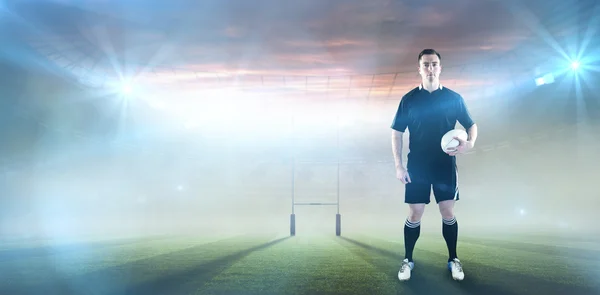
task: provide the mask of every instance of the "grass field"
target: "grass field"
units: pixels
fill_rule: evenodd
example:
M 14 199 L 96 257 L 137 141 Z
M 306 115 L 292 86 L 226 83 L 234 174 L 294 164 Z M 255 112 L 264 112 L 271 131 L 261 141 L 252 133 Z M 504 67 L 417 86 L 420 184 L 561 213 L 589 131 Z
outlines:
M 416 266 L 411 281 L 398 282 L 397 271 L 404 252 L 401 236 L 348 234 L 341 237 L 323 235 L 299 236 L 292 237 L 265 234 L 222 237 L 161 236 L 122 239 L 77 241 L 54 244 L 40 241 L 22 240 L 3 243 L 0 249 L 0 295 L 21 294 L 462 294 L 508 295 L 517 294 L 600 294 L 600 241 L 567 239 L 548 236 L 460 236 L 459 255 L 463 262 L 466 276 L 463 282 L 453 281 L 446 268 L 447 252 L 441 235 L 422 234 L 415 251 Z

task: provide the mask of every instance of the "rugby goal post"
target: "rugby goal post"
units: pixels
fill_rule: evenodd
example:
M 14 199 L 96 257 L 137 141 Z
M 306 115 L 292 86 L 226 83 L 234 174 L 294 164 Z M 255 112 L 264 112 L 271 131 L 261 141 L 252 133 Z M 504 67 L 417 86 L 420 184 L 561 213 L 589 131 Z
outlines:
M 291 177 L 292 175 L 291 184 L 291 189 L 292 211 L 290 217 L 290 236 L 296 236 L 296 223 L 295 206 L 336 206 L 335 230 L 336 236 L 340 236 L 341 234 L 340 196 L 340 156 L 339 152 L 340 146 L 340 118 L 338 113 L 336 120 L 336 139 L 337 159 L 335 160 L 337 165 L 336 180 L 336 202 L 296 202 L 295 198 L 296 190 L 296 181 L 295 177 L 296 171 L 296 158 L 294 155 L 293 148 L 294 144 L 292 139 L 292 147 L 290 150 L 292 151 L 291 164 Z M 291 123 L 291 128 L 292 138 L 295 133 L 295 119 L 292 114 Z
M 296 232 L 296 225 L 295 206 L 336 206 L 335 231 L 336 236 L 341 236 L 341 226 L 340 201 L 340 166 L 339 161 L 337 162 L 336 191 L 336 202 L 296 202 L 295 197 L 296 190 L 295 167 L 295 161 L 292 161 L 292 181 L 291 189 L 292 211 L 290 217 L 290 236 L 295 236 Z

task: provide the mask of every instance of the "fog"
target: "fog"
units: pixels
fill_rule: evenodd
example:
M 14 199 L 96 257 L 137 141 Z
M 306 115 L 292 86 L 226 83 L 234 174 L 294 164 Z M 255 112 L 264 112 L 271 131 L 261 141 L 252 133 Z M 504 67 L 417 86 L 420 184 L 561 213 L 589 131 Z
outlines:
M 49 71 L 30 66 L 18 67 L 5 62 L 2 70 L 3 122 L 2 127 L 3 193 L 0 202 L 0 231 L 5 238 L 33 237 L 52 238 L 71 236 L 110 236 L 164 234 L 234 234 L 272 232 L 289 234 L 293 195 L 295 202 L 339 202 L 343 233 L 400 232 L 408 210 L 403 201 L 404 187 L 395 177 L 391 145 L 391 123 L 400 97 L 373 101 L 330 96 L 328 100 L 311 99 L 280 103 L 278 111 L 258 110 L 233 116 L 226 110 L 192 127 L 136 101 L 124 102 L 117 98 L 71 84 Z M 543 87 L 521 86 L 486 96 L 486 100 L 468 100 L 472 115 L 479 127 L 480 136 L 473 153 L 459 156 L 460 198 L 456 205 L 456 215 L 462 231 L 551 232 L 571 235 L 596 231 L 600 198 L 596 188 L 599 144 L 597 85 L 585 82 L 578 88 L 564 86 L 566 82 Z M 337 206 L 294 206 L 298 235 L 320 232 L 334 234 Z M 433 196 L 422 223 L 423 231 L 441 231 L 441 220 Z

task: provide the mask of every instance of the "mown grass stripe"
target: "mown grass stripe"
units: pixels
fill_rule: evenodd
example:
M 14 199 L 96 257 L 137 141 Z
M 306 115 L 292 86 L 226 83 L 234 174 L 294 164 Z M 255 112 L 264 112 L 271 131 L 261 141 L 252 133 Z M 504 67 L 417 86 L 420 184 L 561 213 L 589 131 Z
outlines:
M 300 294 L 387 294 L 382 289 L 387 278 L 383 274 L 337 243 L 330 237 L 308 237 L 296 236 L 270 248 L 255 252 L 236 263 L 220 274 L 207 284 L 198 294 Z

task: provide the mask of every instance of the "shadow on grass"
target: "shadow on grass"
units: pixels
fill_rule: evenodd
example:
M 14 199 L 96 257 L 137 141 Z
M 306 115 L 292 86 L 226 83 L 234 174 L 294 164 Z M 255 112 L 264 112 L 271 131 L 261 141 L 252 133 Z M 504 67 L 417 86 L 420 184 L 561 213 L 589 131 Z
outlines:
M 0 294 L 9 294 L 13 295 L 26 294 L 58 294 L 62 295 L 69 294 L 120 294 L 192 294 L 225 269 L 251 253 L 270 247 L 288 238 L 283 238 L 263 243 L 270 238 L 266 238 L 256 241 L 256 237 L 246 236 L 240 236 L 227 239 L 199 245 L 167 253 L 129 262 L 84 274 L 80 276 L 67 278 L 58 272 L 44 272 L 48 279 L 35 285 L 16 285 L 6 281 L 0 284 Z
M 76 266 L 73 261 L 90 259 L 101 256 L 103 252 L 118 251 L 119 247 L 168 239 L 170 236 L 159 235 L 161 236 L 151 236 L 131 238 L 121 238 L 108 240 L 87 242 L 81 241 L 57 245 L 48 245 L 29 247 L 4 249 L 0 251 L 0 294 L 9 294 L 13 295 L 24 294 L 53 294 L 70 294 L 70 284 L 62 268 L 66 264 L 70 268 L 78 268 L 85 269 L 85 266 Z M 46 281 L 43 287 L 30 286 L 31 276 Z
M 207 263 L 198 265 L 190 269 L 176 272 L 148 281 L 136 285 L 126 289 L 126 294 L 187 294 L 192 293 L 200 289 L 209 281 L 226 269 L 250 254 L 257 251 L 263 250 L 290 238 L 291 237 L 284 237 L 231 254 L 211 261 Z
M 536 276 L 513 272 L 497 267 L 471 261 L 465 261 L 465 280 L 459 282 L 453 281 L 444 263 L 434 265 L 429 262 L 415 259 L 415 269 L 410 280 L 406 282 L 397 282 L 404 286 L 406 291 L 416 294 L 481 294 L 498 295 L 503 294 L 507 295 L 518 294 L 572 294 L 583 295 L 599 294 L 599 290 L 545 280 Z M 353 239 L 342 237 L 341 239 L 375 254 L 391 258 L 393 263 L 381 263 L 374 265 L 386 273 L 390 273 L 390 277 L 397 281 L 397 274 L 404 252 L 403 248 L 397 253 L 375 247 Z M 441 261 L 446 261 L 448 257 L 426 250 L 418 249 L 418 245 L 416 251 L 430 260 Z M 361 254 L 366 261 L 373 261 L 373 255 Z M 564 272 L 568 270 L 555 270 Z
M 435 279 L 430 276 L 431 272 L 436 272 L 435 268 L 430 265 L 420 264 L 418 266 L 419 271 L 414 271 L 410 280 L 405 282 L 399 282 L 397 275 L 401 261 L 405 258 L 401 254 L 373 246 L 350 238 L 340 237 L 342 241 L 341 244 L 353 253 L 382 272 L 385 273 L 390 282 L 398 282 L 395 286 L 396 294 L 447 294 L 447 289 L 440 283 L 440 279 Z M 356 247 L 357 246 L 363 249 L 362 250 Z
M 389 273 L 389 278 L 394 281 L 398 282 L 397 289 L 397 293 L 422 294 L 458 294 L 515 295 L 520 293 L 501 287 L 490 285 L 470 279 L 460 282 L 456 282 L 452 280 L 444 262 L 447 261 L 447 257 L 434 253 L 427 253 L 428 257 L 435 258 L 440 264 L 432 264 L 425 261 L 415 260 L 415 268 L 411 275 L 411 280 L 402 283 L 398 279 L 397 274 L 401 262 L 404 258 L 402 248 L 398 253 L 383 249 L 349 238 L 341 237 L 342 240 L 368 251 L 376 255 L 370 255 L 366 253 L 354 250 L 350 247 L 346 247 L 385 273 Z M 386 257 L 384 259 L 373 259 L 377 255 Z

